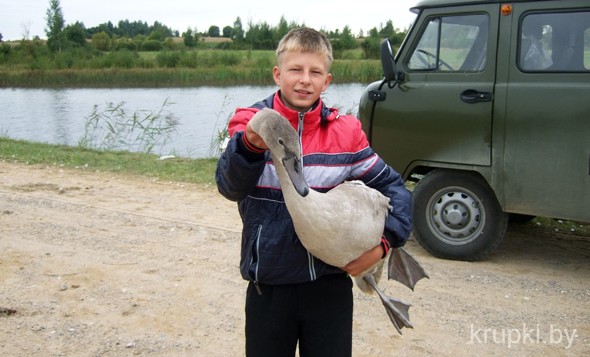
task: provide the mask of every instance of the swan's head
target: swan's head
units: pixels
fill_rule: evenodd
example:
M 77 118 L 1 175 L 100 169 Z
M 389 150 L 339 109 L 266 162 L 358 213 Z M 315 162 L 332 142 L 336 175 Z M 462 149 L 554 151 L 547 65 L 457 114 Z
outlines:
M 297 133 L 288 120 L 272 109 L 264 108 L 253 116 L 250 122 L 252 128 L 264 141 L 269 148 L 275 164 L 284 166 L 294 188 L 301 196 L 305 197 L 309 192 L 309 188 L 303 174 L 303 165 L 301 157 L 301 148 L 299 138 Z

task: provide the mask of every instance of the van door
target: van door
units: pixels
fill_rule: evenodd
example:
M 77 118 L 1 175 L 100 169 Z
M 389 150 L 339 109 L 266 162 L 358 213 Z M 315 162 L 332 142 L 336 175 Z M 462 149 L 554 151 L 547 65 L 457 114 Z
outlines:
M 403 70 L 406 77 L 397 88 L 386 90 L 388 96 L 387 105 L 380 104 L 375 107 L 374 120 L 372 130 L 372 145 L 386 161 L 394 163 L 402 174 L 409 172 L 413 166 L 428 161 L 427 166 L 435 162 L 442 163 L 489 166 L 491 162 L 491 131 L 492 105 L 494 98 L 494 88 L 499 4 L 491 5 L 466 6 L 447 8 L 425 9 L 405 43 L 414 45 L 404 47 L 397 59 L 398 68 Z
M 512 40 L 505 115 L 504 190 L 504 210 L 509 212 L 586 221 L 590 220 L 590 8 L 563 11 L 563 1 L 530 2 L 514 3 L 512 19 Z

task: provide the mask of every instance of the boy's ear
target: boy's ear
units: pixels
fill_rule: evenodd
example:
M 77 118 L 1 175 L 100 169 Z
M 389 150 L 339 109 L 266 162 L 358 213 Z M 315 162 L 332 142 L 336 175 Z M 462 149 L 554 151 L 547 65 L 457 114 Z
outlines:
M 323 87 L 322 91 L 325 91 L 331 82 L 332 78 L 333 78 L 331 73 L 328 73 L 327 78 L 326 76 L 326 80 Z
M 278 66 L 274 66 L 273 69 L 273 78 L 276 84 L 280 86 L 280 68 Z

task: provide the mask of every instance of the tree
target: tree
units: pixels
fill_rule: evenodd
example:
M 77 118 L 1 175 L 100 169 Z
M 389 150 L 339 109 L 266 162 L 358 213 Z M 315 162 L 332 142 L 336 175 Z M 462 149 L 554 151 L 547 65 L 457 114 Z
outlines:
M 233 27 L 229 26 L 225 26 L 222 31 L 222 37 L 227 38 L 233 38 L 234 36 L 234 31 Z
M 27 21 L 22 23 L 21 26 L 23 32 L 22 33 L 22 39 L 25 40 L 29 40 L 30 38 L 30 30 L 31 24 L 32 24 L 30 20 Z
M 213 37 L 220 37 L 220 30 L 218 26 L 213 26 L 215 25 L 211 26 L 210 25 L 208 32 L 208 36 Z
M 107 32 L 103 31 L 92 36 L 92 45 L 97 49 L 101 51 L 110 51 L 112 47 L 112 42 L 111 38 L 108 34 Z
M 391 38 L 395 36 L 396 32 L 396 31 L 391 20 L 389 20 L 385 23 L 387 24 L 379 30 L 379 33 L 381 37 L 386 38 Z
M 70 48 L 71 47 L 86 47 L 86 31 L 85 27 L 83 23 L 77 21 L 76 23 L 66 26 L 63 31 L 64 37 L 66 42 L 64 47 Z
M 237 17 L 233 25 L 234 32 L 233 33 L 233 40 L 239 43 L 243 42 L 244 38 L 244 32 L 242 24 L 240 17 Z
M 63 30 L 65 25 L 65 22 L 59 0 L 50 0 L 50 4 L 47 10 L 46 15 L 47 27 L 45 28 L 45 32 L 47 36 L 47 44 L 50 50 L 54 52 L 56 51 L 60 52 L 62 49 L 64 38 Z
M 277 31 L 275 39 L 278 43 L 283 36 L 286 35 L 291 28 L 290 28 L 288 23 L 284 16 L 281 16 L 279 22 Z
M 182 34 L 184 45 L 189 48 L 192 48 L 196 46 L 196 43 L 194 35 L 192 29 L 188 28 L 187 31 Z
M 342 31 L 342 33 L 338 35 L 336 32 L 335 37 L 337 38 L 333 40 L 332 43 L 334 50 L 337 51 L 347 50 L 354 49 L 358 47 L 358 45 L 354 37 L 350 28 L 346 25 Z
M 377 30 L 374 28 L 369 31 L 369 36 L 362 42 L 361 46 L 363 50 L 365 60 L 366 59 L 378 59 L 380 55 L 380 47 L 382 40 Z
M 3 38 L 3 36 L 1 32 L 0 34 L 0 42 L 2 42 Z
M 167 37 L 171 37 L 172 35 L 172 30 L 157 21 L 155 21 L 148 36 L 148 39 L 153 40 L 157 40 L 161 42 L 165 41 Z

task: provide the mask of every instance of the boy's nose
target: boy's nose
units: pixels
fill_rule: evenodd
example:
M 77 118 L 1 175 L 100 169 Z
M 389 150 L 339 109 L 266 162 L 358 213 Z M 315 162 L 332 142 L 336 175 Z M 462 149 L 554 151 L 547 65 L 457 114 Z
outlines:
M 310 79 L 311 77 L 309 72 L 304 71 L 301 76 L 300 81 L 302 83 L 310 83 Z

